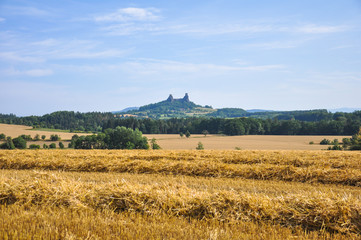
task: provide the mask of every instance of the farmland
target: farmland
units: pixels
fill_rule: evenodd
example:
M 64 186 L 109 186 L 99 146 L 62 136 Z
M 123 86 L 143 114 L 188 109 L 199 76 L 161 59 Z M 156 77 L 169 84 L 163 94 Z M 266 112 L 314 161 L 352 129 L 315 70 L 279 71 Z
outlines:
M 18 150 L 2 150 L 0 154 L 0 216 L 0 239 L 26 238 L 30 235 L 36 238 L 101 239 L 219 239 L 359 239 L 361 232 L 361 152 L 302 151 L 220 150 L 189 151 L 185 150 Z
M 26 135 L 30 135 L 33 137 L 38 134 L 39 135 L 45 135 L 48 140 L 52 134 L 56 134 L 60 136 L 62 140 L 69 140 L 74 134 L 83 135 L 85 134 L 83 133 L 74 133 L 59 131 L 53 131 L 33 130 L 33 128 L 28 126 L 20 125 L 4 124 L 0 124 L 0 133 L 4 133 L 7 136 L 9 136 L 13 138 L 17 137 L 23 134 Z
M 202 142 L 205 149 L 224 150 L 234 150 L 235 148 L 253 150 L 318 150 L 327 149 L 327 146 L 317 144 L 323 139 L 326 138 L 331 140 L 338 139 L 341 143 L 342 139 L 351 136 L 283 136 L 261 135 L 232 136 L 214 135 L 208 135 L 206 136 L 198 134 L 191 135 L 190 138 L 181 137 L 177 134 L 144 134 L 149 139 L 155 138 L 162 149 L 173 150 L 187 150 L 195 149 L 199 141 Z M 30 126 L 0 124 L 0 133 L 3 133 L 7 136 L 16 137 L 23 134 L 32 136 L 33 138 L 36 134 L 45 135 L 48 140 L 51 134 L 58 134 L 62 140 L 70 140 L 74 134 L 85 135 L 85 133 L 80 134 L 76 133 L 32 130 Z M 41 145 L 48 142 L 39 141 L 34 143 Z M 315 144 L 309 144 L 312 140 Z
M 144 134 L 149 139 L 155 138 L 160 146 L 164 149 L 176 150 L 189 149 L 195 149 L 198 142 L 202 142 L 205 149 L 226 150 L 233 150 L 236 148 L 251 150 L 318 150 L 327 149 L 327 146 L 319 145 L 318 143 L 325 138 L 333 140 L 333 139 L 337 139 L 342 143 L 342 138 L 351 137 L 349 136 L 290 136 L 258 135 L 232 136 L 214 135 L 193 135 L 188 139 L 184 137 L 182 138 L 176 134 Z M 316 144 L 308 144 L 313 141 Z

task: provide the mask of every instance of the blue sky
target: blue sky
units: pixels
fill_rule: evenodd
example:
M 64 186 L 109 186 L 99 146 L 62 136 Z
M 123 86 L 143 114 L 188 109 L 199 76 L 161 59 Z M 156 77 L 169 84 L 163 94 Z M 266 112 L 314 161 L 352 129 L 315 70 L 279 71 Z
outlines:
M 178 99 L 189 93 L 191 101 L 203 105 L 210 105 L 215 108 L 230 107 L 289 110 L 349 107 L 360 108 L 361 99 L 361 0 L 344 0 L 324 1 L 318 0 L 288 1 L 266 0 L 252 1 L 248 0 L 168 1 L 90 1 L 71 0 L 57 1 L 41 0 L 27 1 L 0 1 L 0 113 L 14 113 L 18 115 L 40 115 L 60 110 L 85 111 L 112 111 L 134 106 L 139 106 L 164 100 L 171 94 Z

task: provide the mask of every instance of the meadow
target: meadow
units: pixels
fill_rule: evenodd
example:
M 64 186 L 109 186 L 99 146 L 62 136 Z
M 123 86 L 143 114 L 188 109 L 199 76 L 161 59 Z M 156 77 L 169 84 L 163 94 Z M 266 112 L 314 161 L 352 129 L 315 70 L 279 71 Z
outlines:
M 238 150 L 38 150 L 1 150 L 0 155 L 0 239 L 26 239 L 32 238 L 67 239 L 295 239 L 361 239 L 361 153 L 340 151 Z

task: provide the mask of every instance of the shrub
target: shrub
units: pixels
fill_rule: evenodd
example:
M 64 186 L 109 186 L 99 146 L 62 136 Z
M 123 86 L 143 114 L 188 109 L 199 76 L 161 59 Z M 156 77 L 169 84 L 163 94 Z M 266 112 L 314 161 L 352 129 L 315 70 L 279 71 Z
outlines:
M 320 145 L 329 145 L 330 144 L 330 140 L 326 139 L 323 139 L 320 143 Z
M 34 141 L 39 141 L 40 139 L 40 135 L 38 134 L 36 134 L 34 138 Z
M 76 134 L 72 136 L 71 140 L 76 140 L 80 137 Z
M 29 147 L 29 149 L 40 149 L 40 145 L 35 144 L 31 144 Z
M 58 136 L 60 135 L 54 134 L 50 136 L 50 140 L 53 141 L 59 141 L 61 138 Z
M 350 150 L 361 150 L 361 145 L 352 145 L 350 148 Z
M 59 142 L 59 147 L 60 149 L 64 149 L 64 144 L 61 142 Z
M 206 135 L 210 134 L 209 133 L 207 130 L 203 130 L 202 133 L 206 138 Z
M 330 147 L 332 146 L 328 147 L 328 150 L 342 150 L 343 149 L 342 146 L 338 145 L 333 145 L 335 146 Z
M 42 135 L 41 138 L 43 140 L 47 139 L 46 138 L 46 135 Z
M 189 131 L 187 130 L 185 134 L 185 135 L 188 139 L 191 135 Z
M 346 146 L 351 145 L 351 143 L 352 143 L 350 138 L 343 138 L 342 141 L 343 145 Z
M 15 146 L 13 142 L 11 137 L 7 137 L 6 140 L 6 142 L 0 145 L 0 149 L 15 149 Z
M 0 144 L 0 149 L 8 149 L 7 144 L 8 143 L 4 143 Z
M 314 144 L 314 141 L 310 141 L 309 144 L 312 145 Z
M 0 140 L 5 140 L 6 139 L 6 135 L 3 133 L 1 133 L 0 136 Z
M 355 134 L 352 138 L 352 145 L 350 146 L 350 150 L 361 150 L 361 126 L 357 134 Z
M 23 134 L 24 135 L 20 135 L 20 137 L 27 141 L 32 141 L 32 139 L 31 135 L 27 135 Z
M 198 150 L 204 150 L 204 147 L 202 143 L 200 142 L 198 142 L 198 144 L 196 148 Z
M 151 141 L 151 148 L 154 149 L 161 149 L 161 148 L 157 143 L 155 138 L 152 138 Z
M 13 139 L 14 146 L 19 149 L 25 149 L 27 148 L 27 144 L 26 140 L 19 136 L 19 137 Z
M 146 137 L 143 137 L 141 132 L 138 129 L 134 130 L 130 128 L 122 127 L 117 127 L 114 129 L 106 129 L 104 133 L 100 133 L 96 135 L 92 135 L 77 137 L 73 136 L 72 143 L 75 149 L 149 149 L 148 141 Z
M 126 141 L 125 148 L 126 149 L 134 149 L 135 148 L 135 144 L 132 142 L 128 141 L 127 143 Z
M 56 144 L 55 143 L 51 143 L 49 146 L 50 149 L 55 149 L 56 148 Z
M 43 145 L 43 149 L 48 149 L 50 147 L 48 145 L 44 144 Z

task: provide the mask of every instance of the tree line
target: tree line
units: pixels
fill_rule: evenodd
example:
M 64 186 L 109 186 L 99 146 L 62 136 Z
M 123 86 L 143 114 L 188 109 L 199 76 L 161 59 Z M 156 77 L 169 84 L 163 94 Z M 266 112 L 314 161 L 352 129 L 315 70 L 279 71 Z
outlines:
M 176 134 L 188 131 L 192 134 L 202 134 L 205 130 L 211 134 L 240 135 L 352 135 L 356 133 L 361 125 L 361 111 L 349 117 L 338 118 L 337 120 L 324 120 L 311 122 L 296 120 L 261 119 L 247 118 L 234 118 L 230 119 L 214 118 L 175 118 L 167 120 L 141 119 L 132 118 L 116 119 L 110 119 L 104 123 L 103 128 L 114 128 L 118 126 L 123 126 L 134 129 L 138 129 L 145 134 Z
M 2 133 L 0 135 L 0 149 L 10 149 L 8 150 L 17 149 L 26 149 L 27 147 L 27 142 L 30 141 L 40 141 L 40 136 L 37 134 L 33 139 L 30 135 L 26 135 L 24 134 L 19 136 L 15 138 L 13 138 Z M 49 148 L 53 149 L 57 148 L 55 143 L 51 143 L 48 145 L 44 143 L 43 146 L 44 149 Z M 58 141 L 61 139 L 57 134 L 54 134 L 50 136 L 50 141 Z M 33 143 L 34 144 L 30 144 L 29 149 L 40 149 L 40 145 Z M 59 148 L 63 149 L 65 147 L 63 143 L 59 142 L 59 144 L 58 142 Z M 42 134 L 42 140 L 45 140 L 46 136 Z
M 288 115 L 279 115 L 273 118 L 255 118 L 251 117 L 231 118 L 199 117 L 162 119 L 138 118 L 117 118 L 111 113 L 102 113 L 98 112 L 88 113 L 71 112 L 65 111 L 56 112 L 42 116 L 18 117 L 14 115 L 0 114 L 0 123 L 17 124 L 21 124 L 35 127 L 60 129 L 69 130 L 72 132 L 80 131 L 95 132 L 101 132 L 106 129 L 110 128 L 114 129 L 118 126 L 123 126 L 134 130 L 138 129 L 145 134 L 177 134 L 188 131 L 193 134 L 201 134 L 205 129 L 211 134 L 242 135 L 352 135 L 356 133 L 361 125 L 361 111 L 356 111 L 352 113 L 329 113 L 320 109 L 319 111 L 312 111 L 292 112 Z M 262 115 L 267 113 L 256 113 Z
M 109 119 L 114 118 L 114 115 L 111 113 L 106 113 L 96 112 L 84 113 L 69 111 L 58 111 L 50 114 L 46 114 L 42 116 L 36 116 L 18 117 L 13 114 L 0 114 L 0 123 L 12 124 L 32 126 L 35 128 L 43 128 L 60 129 L 69 130 L 72 132 L 96 132 L 102 131 L 102 127 L 103 123 Z

